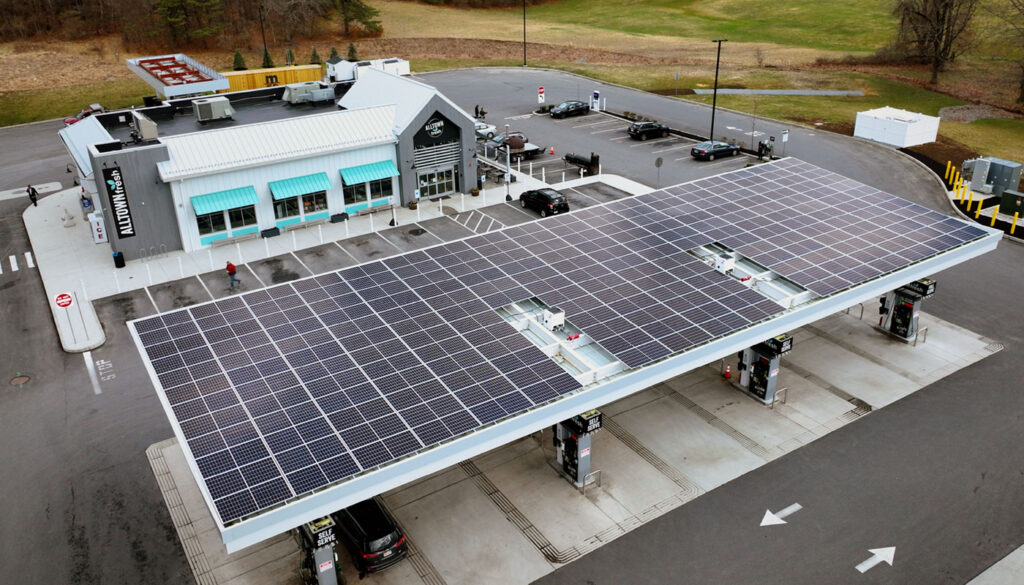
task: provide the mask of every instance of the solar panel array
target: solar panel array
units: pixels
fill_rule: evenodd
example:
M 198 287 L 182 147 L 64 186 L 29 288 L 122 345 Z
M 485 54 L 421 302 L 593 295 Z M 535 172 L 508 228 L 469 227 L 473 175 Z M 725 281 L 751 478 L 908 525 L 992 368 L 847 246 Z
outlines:
M 534 297 L 565 310 L 566 318 L 630 367 L 639 367 L 778 314 L 782 308 L 734 279 L 721 276 L 687 251 L 717 241 L 765 264 L 820 295 L 827 295 L 984 235 L 984 231 L 799 161 L 785 160 L 603 205 L 132 322 L 142 349 L 223 523 L 227 524 L 580 390 L 580 384 L 499 316 L 494 309 Z

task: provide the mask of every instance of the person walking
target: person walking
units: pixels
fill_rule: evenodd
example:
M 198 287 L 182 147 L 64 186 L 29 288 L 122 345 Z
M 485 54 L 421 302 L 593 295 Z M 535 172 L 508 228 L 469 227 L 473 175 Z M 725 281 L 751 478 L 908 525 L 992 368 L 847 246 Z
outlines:
M 234 264 L 228 261 L 226 265 L 226 271 L 229 278 L 229 287 L 234 287 L 236 283 L 240 283 L 240 280 L 236 276 L 237 269 Z
M 28 184 L 26 191 L 34 207 L 35 206 L 39 206 L 37 202 L 39 195 L 38 191 L 32 186 Z

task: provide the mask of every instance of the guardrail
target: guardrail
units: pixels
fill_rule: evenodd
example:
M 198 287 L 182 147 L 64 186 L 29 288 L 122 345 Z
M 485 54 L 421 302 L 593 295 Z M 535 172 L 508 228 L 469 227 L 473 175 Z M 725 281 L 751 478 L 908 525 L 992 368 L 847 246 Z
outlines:
M 777 390 L 769 406 L 770 410 L 774 410 L 775 404 L 781 402 L 782 404 L 786 404 L 788 397 L 788 387 L 784 387 L 784 388 Z
M 922 343 L 926 343 L 927 339 L 927 334 L 929 330 L 928 327 L 925 327 L 920 329 L 914 339 L 913 346 L 916 347 L 919 341 Z
M 596 470 L 589 473 L 585 476 L 580 489 L 581 494 L 585 495 L 587 486 L 590 484 L 596 484 L 596 488 L 601 486 L 601 476 L 602 478 L 601 470 Z

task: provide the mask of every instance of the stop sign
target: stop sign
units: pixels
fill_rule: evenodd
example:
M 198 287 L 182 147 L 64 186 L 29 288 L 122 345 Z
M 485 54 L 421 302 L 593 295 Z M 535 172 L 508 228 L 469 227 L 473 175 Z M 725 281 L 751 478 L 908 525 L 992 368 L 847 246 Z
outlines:
M 72 303 L 72 296 L 66 293 L 63 293 L 56 296 L 55 302 L 58 307 L 65 308 L 69 307 Z
M 543 95 L 545 90 L 543 86 L 540 86 L 538 89 L 538 95 Z

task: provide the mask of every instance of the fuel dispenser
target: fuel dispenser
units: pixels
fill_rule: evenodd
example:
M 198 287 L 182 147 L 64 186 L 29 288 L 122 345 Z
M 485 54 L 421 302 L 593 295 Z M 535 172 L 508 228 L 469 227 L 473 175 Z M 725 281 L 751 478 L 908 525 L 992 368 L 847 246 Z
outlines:
M 336 539 L 335 524 L 332 517 L 328 516 L 302 525 L 298 528 L 304 555 L 299 571 L 303 585 L 344 585 L 344 579 L 338 566 L 335 545 Z
M 740 352 L 737 356 L 739 361 L 737 368 L 740 373 L 739 387 L 765 404 L 770 404 L 774 401 L 780 365 L 781 356 L 791 351 L 793 346 L 793 337 L 787 334 L 782 334 Z
M 553 426 L 554 436 L 553 441 L 556 451 L 556 461 L 563 475 L 577 488 L 582 488 L 591 470 L 591 437 L 602 426 L 602 414 L 597 410 L 591 410 L 559 423 Z
M 919 330 L 919 317 L 922 301 L 933 296 L 936 290 L 936 282 L 931 279 L 921 279 L 908 284 L 887 294 L 879 299 L 880 306 L 879 311 L 880 315 L 878 327 L 890 335 L 902 341 L 910 343 L 915 341 Z

